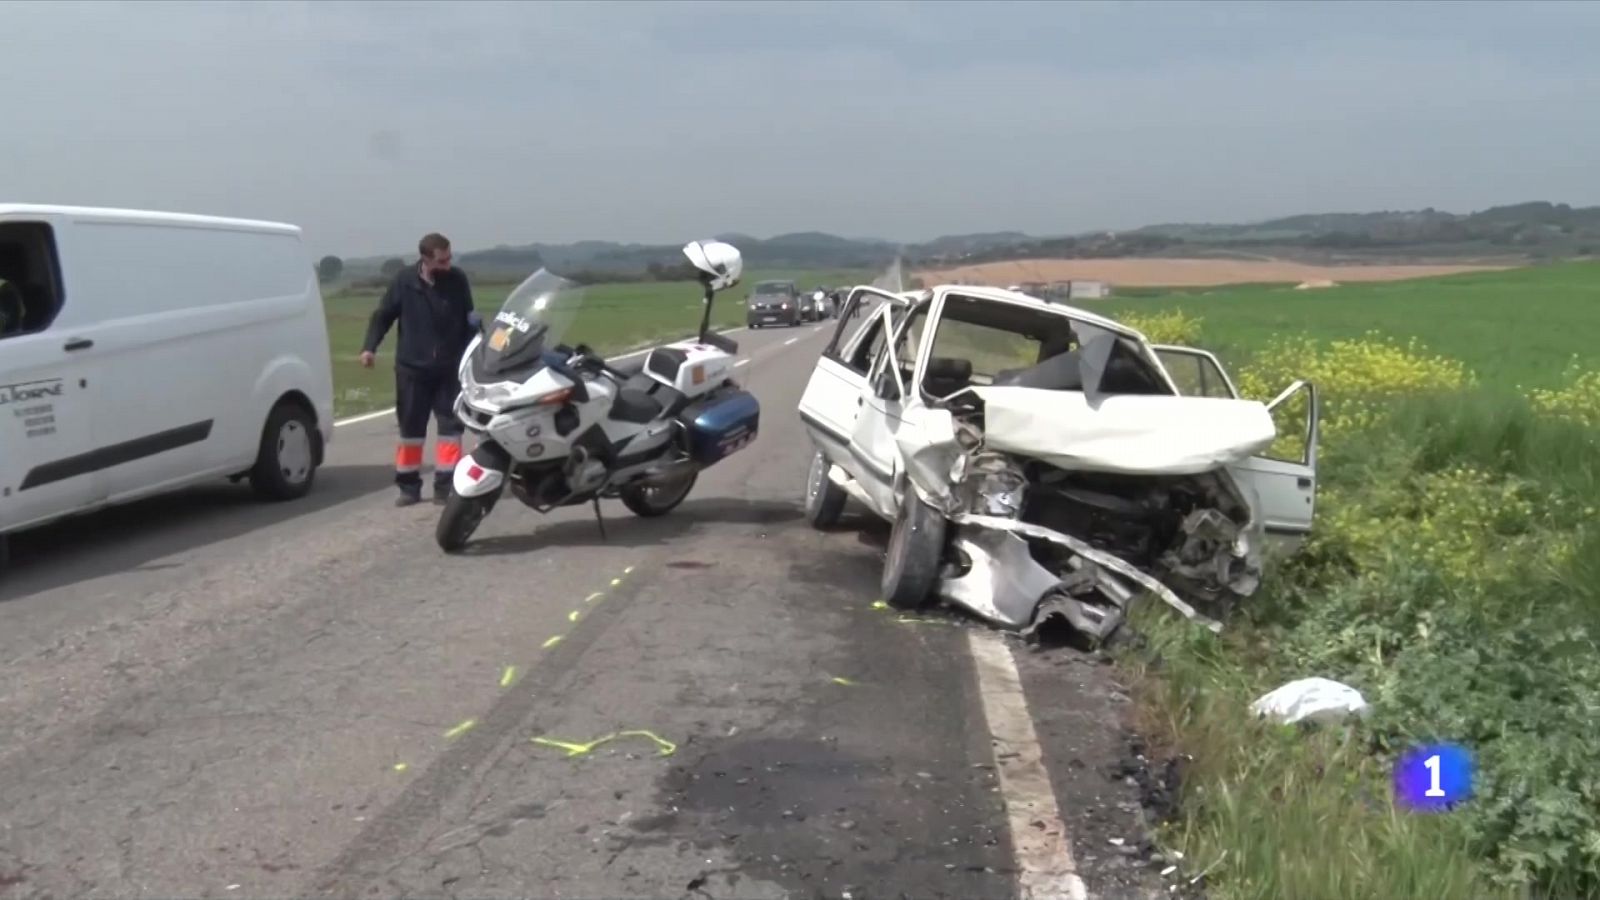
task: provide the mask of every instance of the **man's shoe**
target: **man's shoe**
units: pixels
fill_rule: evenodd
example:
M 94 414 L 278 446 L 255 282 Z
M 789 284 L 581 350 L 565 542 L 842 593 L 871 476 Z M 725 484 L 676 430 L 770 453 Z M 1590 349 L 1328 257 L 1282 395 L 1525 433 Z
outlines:
M 396 507 L 407 507 L 419 503 L 421 499 L 421 492 L 420 487 L 402 486 L 395 502 Z
M 433 503 L 441 505 L 445 504 L 451 492 L 452 485 L 448 483 L 442 484 L 435 484 L 433 490 Z

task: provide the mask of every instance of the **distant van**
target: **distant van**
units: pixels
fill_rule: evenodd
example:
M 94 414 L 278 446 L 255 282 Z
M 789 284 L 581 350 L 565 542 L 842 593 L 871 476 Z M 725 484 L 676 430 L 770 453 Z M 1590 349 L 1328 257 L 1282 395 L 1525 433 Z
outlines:
M 300 229 L 292 225 L 144 211 L 0 204 L 0 554 L 8 532 L 224 476 L 248 481 L 266 499 L 291 500 L 307 494 L 333 435 L 331 360 L 323 300 Z

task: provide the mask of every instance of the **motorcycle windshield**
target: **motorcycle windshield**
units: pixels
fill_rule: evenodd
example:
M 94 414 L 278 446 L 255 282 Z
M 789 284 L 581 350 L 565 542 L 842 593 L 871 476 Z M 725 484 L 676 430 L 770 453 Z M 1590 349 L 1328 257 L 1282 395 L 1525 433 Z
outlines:
M 585 291 L 581 285 L 541 268 L 517 286 L 508 296 L 490 323 L 487 337 L 478 347 L 474 368 L 484 375 L 508 379 L 530 374 L 544 365 L 544 354 L 559 347 L 585 299 Z

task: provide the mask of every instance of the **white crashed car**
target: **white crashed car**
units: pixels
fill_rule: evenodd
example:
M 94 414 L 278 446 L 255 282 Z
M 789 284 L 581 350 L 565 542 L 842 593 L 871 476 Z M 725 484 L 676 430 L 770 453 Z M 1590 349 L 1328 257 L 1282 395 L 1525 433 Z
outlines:
M 1239 398 L 1232 382 L 1213 355 L 1191 348 L 1150 344 L 1138 331 L 1090 312 L 1009 290 L 957 285 L 897 293 L 857 286 L 842 307 L 838 329 L 820 356 L 798 408 L 815 446 L 806 492 L 806 515 L 819 530 L 833 526 L 851 497 L 893 525 L 882 580 L 883 599 L 898 609 L 918 609 L 943 598 L 1001 626 L 1028 634 L 1057 617 L 1098 642 L 1117 630 L 1134 598 L 1147 591 L 1215 631 L 1221 626 L 1196 605 L 1222 610 L 1257 590 L 1265 562 L 1300 543 L 1312 527 L 1316 491 L 1317 397 L 1313 384 L 1297 380 L 1269 404 Z M 1266 456 L 1278 433 L 1273 417 L 1291 409 L 1303 400 L 1303 443 L 1294 460 Z M 859 320 L 851 315 L 862 305 L 875 307 Z

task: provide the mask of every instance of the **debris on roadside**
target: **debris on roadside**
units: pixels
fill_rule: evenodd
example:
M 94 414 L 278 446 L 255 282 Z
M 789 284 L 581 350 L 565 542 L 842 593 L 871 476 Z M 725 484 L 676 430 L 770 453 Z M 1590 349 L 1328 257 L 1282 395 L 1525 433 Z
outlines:
M 1258 698 L 1250 707 L 1252 713 L 1258 716 L 1268 716 L 1281 724 L 1294 724 L 1304 721 L 1336 725 L 1352 714 L 1363 718 L 1370 708 L 1360 692 L 1350 686 L 1325 678 L 1313 677 L 1290 682 Z

